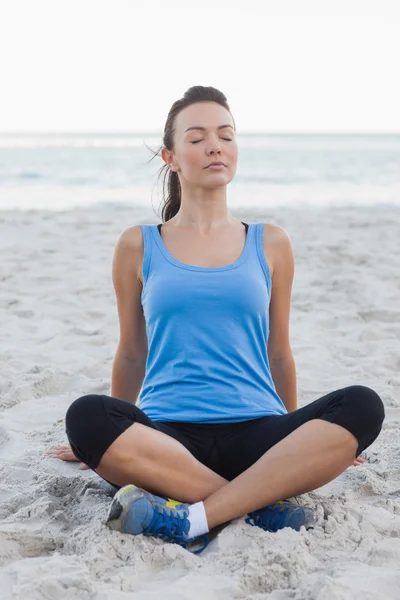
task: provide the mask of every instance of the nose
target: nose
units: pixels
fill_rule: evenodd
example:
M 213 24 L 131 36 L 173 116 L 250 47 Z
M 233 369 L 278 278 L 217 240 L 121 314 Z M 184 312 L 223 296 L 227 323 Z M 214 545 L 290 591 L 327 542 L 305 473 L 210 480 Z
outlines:
M 216 139 L 210 139 L 207 149 L 207 153 L 211 155 L 218 154 L 221 152 L 221 144 L 218 138 Z

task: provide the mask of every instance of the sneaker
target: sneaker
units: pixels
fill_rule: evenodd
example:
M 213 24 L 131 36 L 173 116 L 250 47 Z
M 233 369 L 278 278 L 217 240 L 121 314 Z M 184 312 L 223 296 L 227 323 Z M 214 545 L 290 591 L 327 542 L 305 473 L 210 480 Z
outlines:
M 257 526 L 267 531 L 275 532 L 280 529 L 287 527 L 300 531 L 300 527 L 303 526 L 307 529 L 313 529 L 316 523 L 316 518 L 314 513 L 311 508 L 303 507 L 288 500 L 282 500 L 255 511 L 251 512 L 245 520 L 245 522 L 253 526 Z
M 188 518 L 189 512 L 189 504 L 185 504 L 178 501 L 157 496 L 133 485 L 127 485 L 119 489 L 112 501 L 106 523 L 111 529 L 134 535 L 142 534 L 146 536 L 151 535 L 169 542 L 176 543 L 196 554 L 201 553 L 209 543 L 207 535 L 188 539 L 183 535 L 188 533 L 190 526 Z M 199 540 L 203 540 L 203 546 L 193 552 L 188 546 Z

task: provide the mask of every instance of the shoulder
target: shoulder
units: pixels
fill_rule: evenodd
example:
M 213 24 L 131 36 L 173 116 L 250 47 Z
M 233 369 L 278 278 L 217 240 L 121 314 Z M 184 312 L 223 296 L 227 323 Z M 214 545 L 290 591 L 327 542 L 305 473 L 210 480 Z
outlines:
M 271 276 L 273 276 L 274 271 L 280 266 L 291 266 L 294 262 L 293 246 L 288 232 L 282 227 L 276 224 L 264 223 L 264 250 L 265 256 L 270 268 Z
M 143 236 L 141 227 L 139 225 L 135 225 L 125 229 L 120 235 L 116 244 L 124 248 L 135 249 L 140 249 L 143 245 Z
M 114 257 L 114 265 L 117 263 L 124 266 L 124 270 L 134 271 L 136 274 L 139 280 L 141 280 L 141 273 L 144 249 L 143 234 L 140 225 L 135 225 L 124 230 L 120 235 L 115 246 Z

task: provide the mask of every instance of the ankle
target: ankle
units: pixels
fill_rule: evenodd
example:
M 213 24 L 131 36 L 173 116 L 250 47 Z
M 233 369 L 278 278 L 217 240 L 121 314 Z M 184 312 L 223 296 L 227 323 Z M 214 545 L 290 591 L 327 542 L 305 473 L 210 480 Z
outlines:
M 204 503 L 202 501 L 196 503 L 189 506 L 189 517 L 190 527 L 188 532 L 186 536 L 187 539 L 197 537 L 204 534 L 209 532 L 207 517 L 205 511 Z

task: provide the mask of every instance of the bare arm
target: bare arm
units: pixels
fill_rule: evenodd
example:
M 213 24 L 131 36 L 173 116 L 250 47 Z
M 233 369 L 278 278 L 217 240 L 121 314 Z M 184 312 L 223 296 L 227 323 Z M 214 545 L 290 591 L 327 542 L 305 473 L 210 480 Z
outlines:
M 112 371 L 112 380 L 111 393 L 112 397 L 121 399 L 136 405 L 143 381 L 145 373 L 145 364 L 139 362 L 131 361 L 122 355 L 117 351 L 114 359 Z
M 294 254 L 292 244 L 289 236 L 283 228 L 275 226 L 273 236 L 273 269 L 271 298 L 269 311 L 270 329 L 268 344 L 268 354 L 272 377 L 278 394 L 284 403 L 288 411 L 291 412 L 297 409 L 297 388 L 295 364 L 290 344 L 289 329 L 291 297 L 292 286 L 294 277 Z
M 279 360 L 271 361 L 270 366 L 272 378 L 277 392 L 289 413 L 297 410 L 297 378 L 294 357 L 292 356 Z
M 143 382 L 148 349 L 145 322 L 141 302 L 141 293 L 142 289 L 141 270 L 143 255 L 143 239 L 141 230 L 139 226 L 135 226 L 123 232 L 118 240 L 114 253 L 112 271 L 112 278 L 117 300 L 120 329 L 120 339 L 114 360 L 112 372 L 111 396 L 136 404 L 141 387 Z

